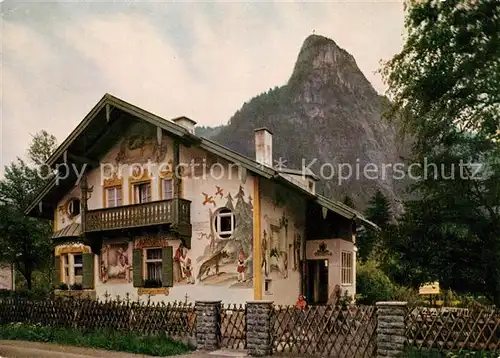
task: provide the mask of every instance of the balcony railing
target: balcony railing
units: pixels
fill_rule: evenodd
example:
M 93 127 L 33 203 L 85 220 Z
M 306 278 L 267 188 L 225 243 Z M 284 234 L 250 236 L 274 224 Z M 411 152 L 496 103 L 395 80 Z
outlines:
M 140 227 L 162 224 L 185 225 L 190 225 L 190 201 L 178 198 L 168 200 L 156 201 L 145 203 L 93 210 L 87 211 L 85 221 L 85 232 L 91 232 Z

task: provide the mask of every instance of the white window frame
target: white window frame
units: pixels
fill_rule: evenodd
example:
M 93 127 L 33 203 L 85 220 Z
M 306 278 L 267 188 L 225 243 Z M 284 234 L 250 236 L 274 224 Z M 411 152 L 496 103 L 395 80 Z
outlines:
M 229 239 L 233 234 L 235 230 L 235 216 L 233 211 L 227 208 L 223 208 L 216 212 L 214 225 L 216 234 L 222 239 Z M 219 231 L 221 227 L 221 218 L 231 217 L 231 230 L 229 231 Z M 220 235 L 229 235 L 226 237 L 224 237 Z M 224 211 L 227 210 L 230 212 L 221 212 Z
M 75 277 L 80 276 L 82 282 L 78 282 L 78 284 L 83 284 L 83 252 L 77 252 L 75 253 L 68 253 L 60 255 L 60 263 L 62 270 L 62 282 L 69 286 L 70 286 L 76 283 Z M 75 261 L 75 256 L 82 256 L 82 263 L 76 264 Z M 82 271 L 82 275 L 76 275 L 76 269 L 81 267 Z
M 347 251 L 341 251 L 341 284 L 344 285 L 352 285 L 353 283 L 353 256 L 354 258 L 353 252 Z
M 114 187 L 110 187 L 106 188 L 106 207 L 113 207 L 122 206 L 123 200 L 123 194 L 122 187 L 120 186 L 116 186 Z M 119 199 L 117 193 L 119 192 L 119 194 L 120 192 Z
M 78 200 L 78 205 L 80 205 L 80 200 L 77 198 L 73 198 L 72 200 L 71 198 L 68 204 L 68 213 L 70 217 L 75 217 L 79 215 L 80 215 L 80 207 L 78 207 L 79 212 L 77 213 L 79 214 L 74 214 L 74 206 L 76 201 Z
M 174 182 L 172 178 L 161 178 L 162 201 L 163 200 L 168 200 L 173 199 L 174 193 Z M 168 183 L 170 183 L 170 188 L 168 191 L 167 184 Z
M 81 277 L 81 282 L 77 282 L 80 284 L 83 284 L 83 254 L 81 253 L 75 253 L 77 254 L 72 254 L 73 258 L 73 268 L 72 266 L 73 274 L 73 282 L 76 283 L 76 277 L 79 276 Z M 75 263 L 75 257 L 77 256 L 81 256 L 82 258 L 82 260 L 80 264 Z M 76 270 L 77 268 L 81 268 L 82 274 L 80 275 L 76 275 Z
M 152 201 L 152 188 L 151 183 L 152 182 L 148 181 L 147 182 L 143 182 L 135 183 L 133 186 L 134 203 L 137 204 L 143 203 L 147 203 Z M 147 187 L 148 188 L 147 197 L 146 195 L 147 200 L 143 201 L 142 199 L 141 201 L 142 192 L 143 194 L 142 189 Z
M 69 258 L 70 254 L 64 254 L 62 255 L 61 256 L 61 264 L 63 271 L 62 278 L 62 282 L 68 285 L 70 285 L 71 277 L 71 268 L 69 262 Z
M 145 248 L 143 253 L 144 257 L 144 280 L 162 280 L 163 266 L 163 259 L 162 254 L 163 256 L 162 248 L 160 247 L 153 247 L 149 248 Z M 148 275 L 148 263 L 157 263 L 159 262 L 161 264 L 159 274 L 159 278 L 149 278 Z M 147 256 L 149 250 L 159 250 L 160 254 L 160 258 L 158 259 L 148 259 L 148 254 Z

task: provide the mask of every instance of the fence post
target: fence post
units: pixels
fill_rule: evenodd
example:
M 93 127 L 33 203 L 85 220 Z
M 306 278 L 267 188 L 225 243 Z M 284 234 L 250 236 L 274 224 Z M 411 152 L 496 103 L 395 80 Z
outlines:
M 376 302 L 377 312 L 377 326 L 376 335 L 377 351 L 376 356 L 377 358 L 388 357 L 396 357 L 404 353 L 404 347 L 406 339 L 405 334 L 405 322 L 407 302 Z
M 195 301 L 196 323 L 196 341 L 197 349 L 204 350 L 215 350 L 219 349 L 220 343 L 220 337 L 221 317 L 220 313 L 221 309 L 221 301 Z
M 267 356 L 272 354 L 272 332 L 271 319 L 273 311 L 273 301 L 266 301 L 262 300 L 260 301 L 250 301 L 246 303 L 246 337 L 248 353 L 253 356 Z

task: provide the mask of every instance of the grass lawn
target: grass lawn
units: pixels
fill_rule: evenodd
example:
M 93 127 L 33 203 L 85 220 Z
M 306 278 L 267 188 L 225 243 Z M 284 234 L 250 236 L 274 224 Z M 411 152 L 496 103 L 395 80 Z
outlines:
M 190 351 L 189 347 L 183 343 L 177 342 L 165 336 L 141 336 L 133 333 L 108 330 L 79 330 L 68 328 L 49 327 L 45 326 L 20 323 L 10 323 L 12 324 L 0 325 L 0 339 L 7 340 L 18 340 L 42 342 L 53 343 L 108 350 L 118 351 L 142 354 L 154 356 L 168 356 L 182 354 Z

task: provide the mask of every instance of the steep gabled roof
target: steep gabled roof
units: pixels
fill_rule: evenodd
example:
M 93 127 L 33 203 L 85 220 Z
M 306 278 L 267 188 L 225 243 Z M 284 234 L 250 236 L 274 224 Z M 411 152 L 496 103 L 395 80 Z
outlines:
M 277 170 L 263 165 L 250 158 L 240 154 L 208 139 L 195 136 L 185 128 L 151 113 L 109 94 L 105 94 L 102 98 L 48 159 L 47 164 L 54 168 L 60 163 L 64 163 L 70 150 L 77 153 L 82 158 L 86 158 L 90 161 L 97 161 L 120 137 L 123 132 L 132 121 L 141 120 L 160 128 L 187 145 L 195 145 L 207 151 L 236 164 L 259 176 L 276 181 L 314 200 L 320 205 L 350 219 L 358 218 L 375 227 L 376 225 L 364 219 L 362 215 L 344 205 L 321 196 L 312 194 L 281 176 Z M 53 219 L 54 201 L 60 200 L 74 184 L 76 177 L 62 180 L 56 176 L 47 182 L 30 206 L 25 211 L 25 215 L 44 217 L 48 219 Z

